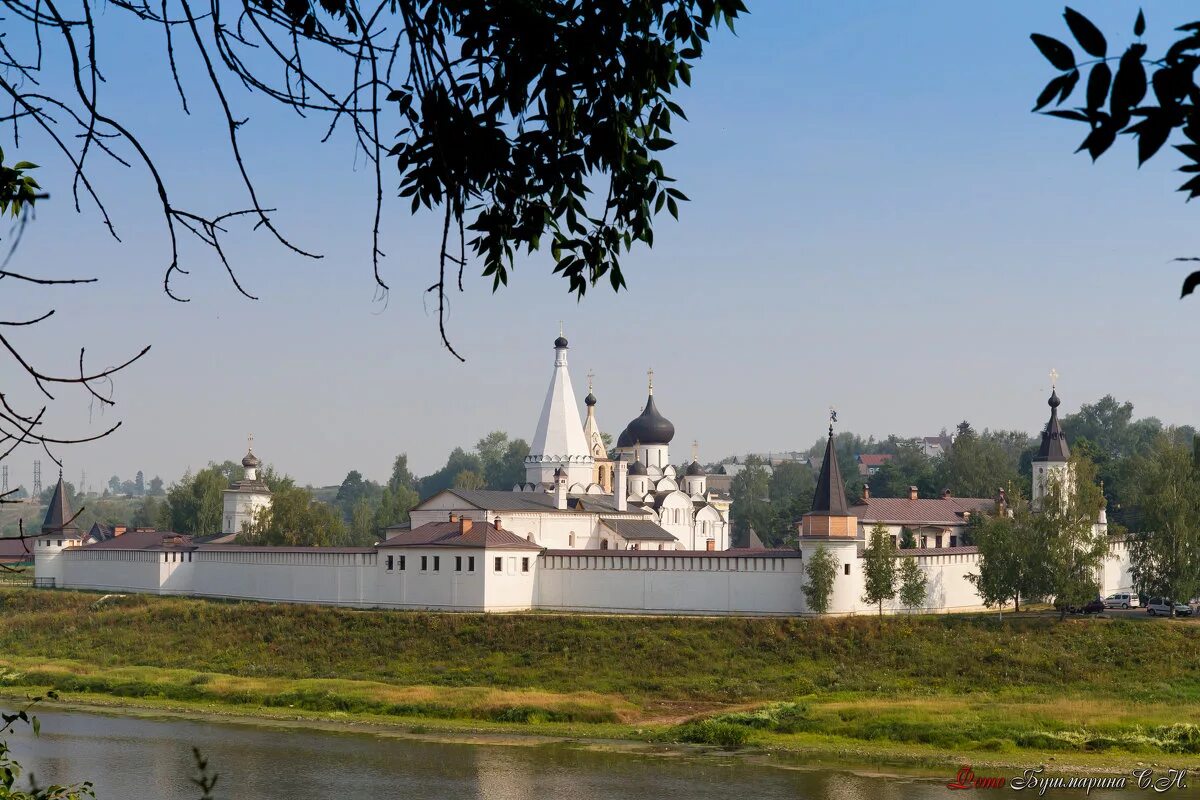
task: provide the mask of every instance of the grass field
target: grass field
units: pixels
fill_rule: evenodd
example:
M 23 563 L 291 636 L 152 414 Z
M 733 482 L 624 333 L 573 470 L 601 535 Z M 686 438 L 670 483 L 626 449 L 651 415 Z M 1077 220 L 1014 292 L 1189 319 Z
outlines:
M 1017 764 L 1054 755 L 1060 763 L 1127 764 L 1135 753 L 1185 764 L 1200 761 L 1200 625 L 1177 622 L 1030 617 L 952 616 L 810 620 L 665 618 L 543 615 L 480 615 L 369 611 L 139 596 L 105 597 L 87 593 L 0 589 L 0 684 L 10 693 L 55 685 L 69 698 L 261 713 L 306 713 L 543 733 L 840 752 L 860 748 L 928 760 L 954 760 L 969 754 Z

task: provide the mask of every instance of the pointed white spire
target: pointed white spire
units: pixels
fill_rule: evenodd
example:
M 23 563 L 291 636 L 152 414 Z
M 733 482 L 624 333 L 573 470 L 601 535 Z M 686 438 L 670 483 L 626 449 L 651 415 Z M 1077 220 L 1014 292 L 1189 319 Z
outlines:
M 569 486 L 579 482 L 586 486 L 591 481 L 593 461 L 581 421 L 567 365 L 567 341 L 561 334 L 555 341 L 555 354 L 554 371 L 526 463 L 527 481 L 540 484 L 549 483 L 555 470 L 561 468 L 567 473 Z

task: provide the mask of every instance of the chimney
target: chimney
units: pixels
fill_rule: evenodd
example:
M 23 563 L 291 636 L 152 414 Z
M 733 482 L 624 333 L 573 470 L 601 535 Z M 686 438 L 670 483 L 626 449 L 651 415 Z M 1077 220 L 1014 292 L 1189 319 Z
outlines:
M 620 459 L 615 462 L 615 471 L 613 489 L 614 495 L 614 499 L 617 511 L 627 511 L 628 477 L 628 464 L 624 459 Z
M 460 529 L 460 534 L 464 535 L 471 531 L 473 524 L 473 520 L 465 516 L 459 519 Z
M 555 475 L 554 491 L 555 507 L 559 510 L 566 510 L 568 506 L 568 497 L 567 476 L 563 470 L 557 469 Z
M 501 522 L 501 517 L 496 517 L 493 523 L 493 527 L 498 531 L 502 529 Z
M 909 486 L 909 499 L 914 500 L 918 499 L 918 488 L 915 486 Z
M 947 499 L 951 498 L 951 492 L 949 488 L 944 488 L 942 494 L 942 499 Z
M 870 491 L 868 483 L 864 482 L 862 485 L 862 498 L 864 501 L 870 499 Z
M 458 522 L 458 515 L 453 512 L 449 512 L 449 522 L 453 523 Z

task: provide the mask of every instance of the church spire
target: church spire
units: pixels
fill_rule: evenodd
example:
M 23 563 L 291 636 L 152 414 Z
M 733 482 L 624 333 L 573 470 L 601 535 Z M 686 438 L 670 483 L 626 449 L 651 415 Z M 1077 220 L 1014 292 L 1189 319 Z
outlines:
M 593 460 L 580 418 L 567 364 L 568 340 L 561 333 L 554 341 L 555 356 L 554 371 L 526 462 L 527 481 L 536 484 L 549 484 L 556 469 L 564 469 L 568 476 L 568 484 L 582 483 L 586 485 L 591 482 Z
M 66 532 L 78 534 L 78 529 L 74 526 L 73 514 L 63 479 L 61 469 L 59 478 L 50 500 L 42 527 L 42 534 L 53 534 Z
M 812 510 L 802 517 L 801 535 L 805 537 L 847 539 L 854 539 L 857 535 L 857 518 L 849 512 L 846 497 L 845 485 L 838 463 L 834 438 L 834 424 L 837 419 L 835 411 L 831 407 L 829 431 L 822 465 L 813 499 Z
M 1069 447 L 1058 417 L 1058 407 L 1062 404 L 1056 392 L 1057 370 L 1051 370 L 1052 384 L 1052 393 L 1048 401 L 1051 412 L 1049 420 L 1042 433 L 1042 442 L 1038 453 L 1034 460 L 1036 462 L 1067 462 L 1070 457 Z
M 834 444 L 833 422 L 830 421 L 828 439 L 812 505 L 812 512 L 840 516 L 848 515 L 844 480 L 841 474 Z

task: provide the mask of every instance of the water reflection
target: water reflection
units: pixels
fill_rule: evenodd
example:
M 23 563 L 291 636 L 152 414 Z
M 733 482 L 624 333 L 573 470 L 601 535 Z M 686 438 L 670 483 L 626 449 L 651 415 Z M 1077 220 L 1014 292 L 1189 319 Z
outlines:
M 41 739 L 22 733 L 10 741 L 17 756 L 45 783 L 93 779 L 100 800 L 132 798 L 151 800 L 196 800 L 198 793 L 188 780 L 193 773 L 191 746 L 198 746 L 221 775 L 217 795 L 224 800 L 291 800 L 295 798 L 477 798 L 481 800 L 624 800 L 628 798 L 662 798 L 666 800 L 899 800 L 952 797 L 961 800 L 970 796 L 946 789 L 943 781 L 870 777 L 829 770 L 796 770 L 765 767 L 730 758 L 635 755 L 589 751 L 560 745 L 518 746 L 441 743 L 307 730 L 303 731 L 181 720 L 156 720 L 73 713 L 43 712 Z M 1127 792 L 1092 792 L 1093 800 L 1132 796 Z M 1166 795 L 1175 798 L 1198 798 L 1200 794 L 1191 789 Z M 1046 796 L 1085 797 L 1082 791 L 1048 792 Z M 1036 792 L 1004 792 L 999 796 L 1036 797 Z

